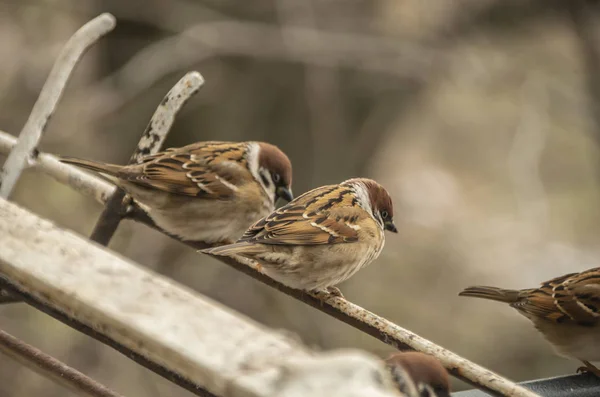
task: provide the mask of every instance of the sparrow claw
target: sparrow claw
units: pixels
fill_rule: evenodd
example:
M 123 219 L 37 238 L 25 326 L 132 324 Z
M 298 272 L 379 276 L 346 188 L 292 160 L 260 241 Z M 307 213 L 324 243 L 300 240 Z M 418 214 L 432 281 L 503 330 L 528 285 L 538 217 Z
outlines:
M 344 296 L 339 288 L 334 286 L 327 287 L 327 291 L 331 296 L 343 298 L 345 299 Z
M 326 289 L 322 289 L 316 290 L 311 291 L 315 297 L 323 301 L 335 297 L 345 298 L 339 288 L 335 287 L 327 287 Z
M 310 291 L 313 295 L 313 296 L 322 301 L 323 301 L 327 300 L 330 296 L 330 294 L 328 291 L 324 290 L 312 290 L 314 291 Z
M 598 377 L 600 377 L 600 369 L 599 369 L 587 361 L 581 361 L 583 362 L 585 366 L 578 367 L 576 373 L 580 373 L 583 374 L 587 373 L 591 373 Z
M 125 217 L 133 212 L 135 208 L 134 209 L 135 205 L 133 198 L 129 195 L 125 195 L 123 198 L 122 203 L 122 216 Z

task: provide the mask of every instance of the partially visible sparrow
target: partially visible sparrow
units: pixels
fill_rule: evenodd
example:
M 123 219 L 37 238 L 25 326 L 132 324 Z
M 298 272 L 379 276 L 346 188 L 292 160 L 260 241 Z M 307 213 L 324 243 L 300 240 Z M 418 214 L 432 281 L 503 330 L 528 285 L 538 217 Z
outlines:
M 323 186 L 307 192 L 253 225 L 246 232 L 236 243 L 201 251 L 208 254 L 225 256 L 238 255 L 257 261 L 262 272 L 289 287 L 309 291 L 324 291 L 341 295 L 335 285 L 347 279 L 378 257 L 384 245 L 384 230 L 397 232 L 393 219 L 393 208 L 392 201 L 386 189 L 373 180 L 364 178 L 349 179 L 341 184 Z
M 101 173 L 123 189 L 144 209 L 155 224 L 170 234 L 188 241 L 201 241 L 207 243 L 232 242 L 238 239 L 250 225 L 273 211 L 277 197 L 289 201 L 293 198 L 291 190 L 292 176 L 292 166 L 287 156 L 276 146 L 262 142 L 223 142 L 211 141 L 191 144 L 180 148 L 173 148 L 143 158 L 140 164 L 122 166 L 72 158 L 61 158 L 62 162 L 75 165 Z
M 517 290 L 513 290 L 484 286 L 469 287 L 458 295 L 462 296 L 475 297 L 503 302 L 508 304 L 532 321 L 534 325 L 554 347 L 559 355 L 581 361 L 586 366 L 578 368 L 578 372 L 591 372 L 600 377 L 600 370 L 589 362 L 600 360 L 600 268 L 593 268 L 580 273 L 571 273 L 542 283 L 540 288 Z
M 401 352 L 393 354 L 385 360 L 394 381 L 399 391 L 409 397 L 450 397 L 450 385 L 448 373 L 438 360 L 432 356 L 417 352 Z

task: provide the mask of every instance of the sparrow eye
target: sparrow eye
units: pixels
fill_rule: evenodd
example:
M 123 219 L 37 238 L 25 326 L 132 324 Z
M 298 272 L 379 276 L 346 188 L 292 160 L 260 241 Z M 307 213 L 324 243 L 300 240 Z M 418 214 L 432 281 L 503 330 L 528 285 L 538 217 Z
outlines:
M 279 174 L 275 173 L 272 174 L 272 179 L 275 184 L 278 184 L 280 182 L 281 178 Z
M 382 211 L 381 212 L 381 216 L 383 219 L 387 219 L 389 214 L 388 213 L 388 212 L 384 210 Z

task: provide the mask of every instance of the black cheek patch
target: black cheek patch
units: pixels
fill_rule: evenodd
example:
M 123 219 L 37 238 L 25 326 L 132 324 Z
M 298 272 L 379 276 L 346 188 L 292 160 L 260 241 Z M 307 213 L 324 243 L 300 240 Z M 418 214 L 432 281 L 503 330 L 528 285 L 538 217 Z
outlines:
M 260 173 L 261 178 L 263 183 L 264 183 L 264 185 L 268 187 L 270 185 L 268 180 L 263 173 Z

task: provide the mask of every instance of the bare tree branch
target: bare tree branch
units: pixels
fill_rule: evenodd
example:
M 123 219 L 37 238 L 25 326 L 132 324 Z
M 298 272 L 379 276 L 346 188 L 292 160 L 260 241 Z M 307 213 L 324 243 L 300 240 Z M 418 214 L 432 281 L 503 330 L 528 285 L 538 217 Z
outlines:
M 188 73 L 178 81 L 163 99 L 153 115 L 142 136 L 135 151 L 130 159 L 130 163 L 140 162 L 142 157 L 156 153 L 160 151 L 175 121 L 175 117 L 191 97 L 197 93 L 204 83 L 202 75 L 196 71 Z
M 12 191 L 24 168 L 28 166 L 36 155 L 36 148 L 49 120 L 52 115 L 68 81 L 76 65 L 87 49 L 97 42 L 100 38 L 112 30 L 116 23 L 115 19 L 111 14 L 105 13 L 87 23 L 76 32 L 65 45 L 53 67 L 27 121 L 20 134 L 18 143 L 7 159 L 0 175 L 0 197 L 8 198 Z

